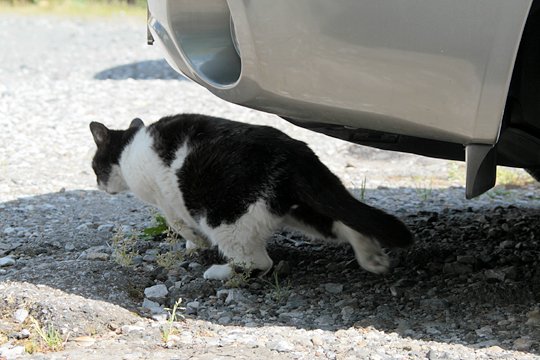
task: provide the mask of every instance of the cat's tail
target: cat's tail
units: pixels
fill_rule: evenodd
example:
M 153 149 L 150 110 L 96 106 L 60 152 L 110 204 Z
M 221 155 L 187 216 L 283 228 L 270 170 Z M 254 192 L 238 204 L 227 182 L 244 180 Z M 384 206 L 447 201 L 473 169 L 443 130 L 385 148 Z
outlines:
M 298 192 L 301 201 L 305 203 L 316 211 L 333 219 L 341 222 L 356 231 L 364 235 L 376 239 L 383 247 L 405 247 L 413 244 L 413 236 L 404 223 L 394 216 L 383 211 L 365 204 L 355 199 L 343 185 L 340 180 L 325 167 L 325 171 L 308 180 L 300 181 Z

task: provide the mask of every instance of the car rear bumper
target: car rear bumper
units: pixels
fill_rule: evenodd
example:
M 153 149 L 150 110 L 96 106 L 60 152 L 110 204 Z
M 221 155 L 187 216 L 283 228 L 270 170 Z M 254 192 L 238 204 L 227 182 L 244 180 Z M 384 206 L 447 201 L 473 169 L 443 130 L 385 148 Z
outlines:
M 463 144 L 495 144 L 498 138 L 514 62 L 524 25 L 532 0 L 445 0 L 434 2 L 430 0 L 410 0 L 401 2 L 344 0 L 337 2 L 318 0 L 276 1 L 216 0 L 149 0 L 149 28 L 155 40 L 165 48 L 167 61 L 176 69 L 225 100 L 293 119 L 297 122 L 327 123 Z

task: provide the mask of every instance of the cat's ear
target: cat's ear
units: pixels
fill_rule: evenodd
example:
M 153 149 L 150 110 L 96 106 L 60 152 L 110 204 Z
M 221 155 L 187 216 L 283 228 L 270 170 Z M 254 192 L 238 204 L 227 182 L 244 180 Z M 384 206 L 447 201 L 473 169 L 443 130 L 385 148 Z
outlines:
M 136 118 L 131 121 L 129 128 L 137 128 L 144 127 L 144 124 L 143 122 L 140 118 Z
M 96 145 L 100 146 L 100 145 L 104 144 L 108 141 L 109 137 L 109 129 L 104 125 L 98 122 L 91 122 L 90 125 L 90 129 L 95 141 Z

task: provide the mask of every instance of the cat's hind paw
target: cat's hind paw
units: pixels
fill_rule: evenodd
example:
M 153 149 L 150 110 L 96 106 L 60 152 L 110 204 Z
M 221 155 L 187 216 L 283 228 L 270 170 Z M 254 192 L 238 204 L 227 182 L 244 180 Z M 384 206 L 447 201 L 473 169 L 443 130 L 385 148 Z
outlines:
M 205 279 L 214 280 L 226 280 L 230 279 L 233 275 L 234 271 L 230 264 L 224 264 L 220 265 L 216 264 L 214 265 L 213 265 L 204 272 L 203 276 Z
M 358 260 L 362 268 L 373 273 L 382 274 L 388 272 L 390 265 L 390 260 L 387 254 L 382 251 L 370 253 L 372 254 L 367 254 Z

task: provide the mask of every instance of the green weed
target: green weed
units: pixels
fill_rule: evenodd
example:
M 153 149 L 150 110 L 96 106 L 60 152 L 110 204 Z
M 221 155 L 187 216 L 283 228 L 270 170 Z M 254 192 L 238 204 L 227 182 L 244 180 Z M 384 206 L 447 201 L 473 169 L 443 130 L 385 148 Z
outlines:
M 366 188 L 367 181 L 366 177 L 364 177 L 361 184 L 360 191 L 360 200 L 365 200 Z
M 172 269 L 184 260 L 184 255 L 182 252 L 178 251 L 169 251 L 169 252 L 162 254 L 157 255 L 156 260 L 157 264 L 162 267 L 168 270 Z
M 46 328 L 42 327 L 39 323 L 35 318 L 31 317 L 30 319 L 33 325 L 35 331 L 39 337 L 42 351 L 62 351 L 69 336 L 69 333 L 64 340 L 59 331 L 50 323 Z M 35 351 L 38 349 L 32 347 L 32 349 L 26 350 Z
M 243 269 L 239 272 L 235 271 L 231 278 L 229 279 L 225 282 L 225 286 L 229 288 L 239 288 L 246 287 L 248 283 L 251 276 L 251 270 L 245 267 L 241 266 L 236 266 L 232 264 L 233 268 L 239 268 Z
M 137 241 L 137 235 L 132 235 L 126 236 L 121 229 L 118 229 L 114 235 L 111 240 L 111 246 L 113 250 L 112 255 L 113 260 L 118 264 L 124 267 L 128 267 L 133 265 L 133 260 L 135 256 L 139 255 L 137 251 L 135 250 Z
M 179 320 L 184 320 L 184 316 L 177 311 L 185 311 L 185 307 L 180 307 L 182 300 L 180 297 L 174 304 L 172 309 L 166 308 L 168 312 L 168 318 L 166 324 L 162 327 L 161 331 L 162 339 L 164 343 L 168 343 L 172 334 L 173 335 L 178 331 L 174 326 L 174 322 Z
M 503 185 L 522 186 L 530 184 L 536 181 L 528 174 L 524 170 L 520 169 L 498 166 L 497 169 L 497 178 L 496 185 Z
M 433 179 L 430 179 L 429 184 L 428 184 L 424 181 L 419 182 L 415 185 L 415 189 L 418 197 L 424 202 L 428 201 L 431 197 L 433 193 Z
M 285 282 L 280 281 L 277 272 L 274 272 L 272 276 L 274 281 L 265 281 L 270 285 L 271 289 L 271 293 L 270 294 L 273 300 L 277 302 L 281 302 L 281 301 L 289 296 L 291 292 L 292 286 L 290 280 L 288 280 Z
M 169 231 L 169 227 L 166 220 L 162 215 L 158 214 L 156 214 L 154 220 L 155 220 L 155 224 L 153 226 L 145 228 L 143 231 L 143 235 L 147 237 L 151 238 L 165 234 Z

